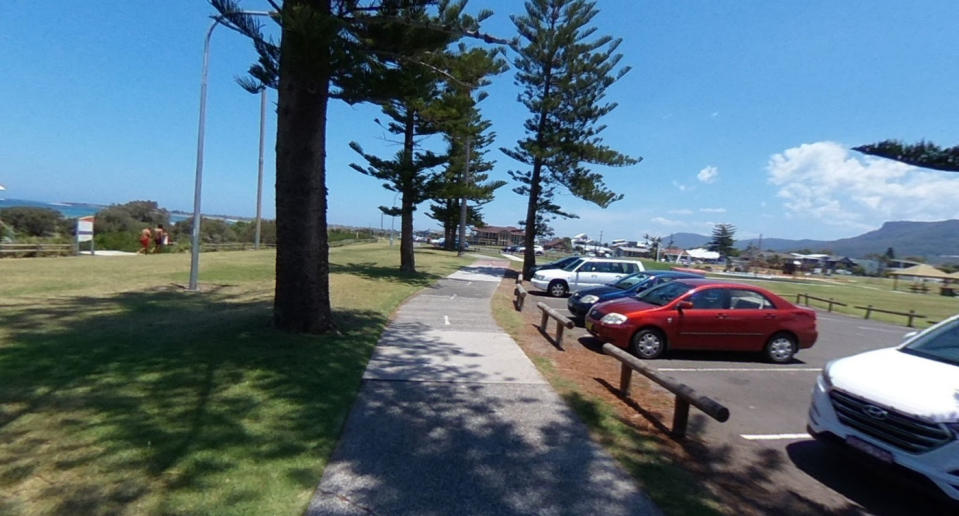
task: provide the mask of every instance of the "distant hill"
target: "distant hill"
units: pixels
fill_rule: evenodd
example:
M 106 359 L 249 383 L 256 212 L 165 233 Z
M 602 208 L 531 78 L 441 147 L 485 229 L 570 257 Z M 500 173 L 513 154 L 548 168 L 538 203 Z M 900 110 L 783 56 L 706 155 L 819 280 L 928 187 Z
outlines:
M 796 240 L 773 238 L 764 238 L 761 245 L 764 250 L 789 251 L 808 249 L 814 252 L 828 249 L 834 254 L 859 258 L 864 257 L 869 254 L 883 254 L 888 248 L 892 247 L 897 257 L 920 256 L 933 263 L 959 262 L 959 219 L 930 222 L 893 221 L 884 223 L 881 228 L 854 237 L 830 241 L 804 239 Z M 677 233 L 663 238 L 667 243 L 671 238 L 676 246 L 686 248 L 705 246 L 712 237 L 690 233 Z M 760 245 L 757 239 L 736 241 L 737 248 L 744 249 L 750 245 Z

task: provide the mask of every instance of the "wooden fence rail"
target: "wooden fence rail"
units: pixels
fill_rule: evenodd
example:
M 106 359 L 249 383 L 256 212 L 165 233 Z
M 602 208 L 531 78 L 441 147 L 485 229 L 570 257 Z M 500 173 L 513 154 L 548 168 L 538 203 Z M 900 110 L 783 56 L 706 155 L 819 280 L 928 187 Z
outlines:
M 543 334 L 548 336 L 547 331 L 548 318 L 554 318 L 557 322 L 557 328 L 554 343 L 560 350 L 563 350 L 562 342 L 563 340 L 564 329 L 572 329 L 574 326 L 574 322 L 554 309 L 542 302 L 538 302 L 537 306 L 542 312 L 542 316 L 540 329 Z
M 622 397 L 629 397 L 631 380 L 633 371 L 640 373 L 676 395 L 672 431 L 673 435 L 680 438 L 685 437 L 687 430 L 689 409 L 691 405 L 696 407 L 709 416 L 720 422 L 728 421 L 730 415 L 728 408 L 710 398 L 701 395 L 690 387 L 677 381 L 670 377 L 661 375 L 657 370 L 648 367 L 636 357 L 607 342 L 603 347 L 603 352 L 615 358 L 621 362 L 621 372 L 619 390 Z
M 796 298 L 796 303 L 800 304 L 800 299 L 803 298 L 805 299 L 805 306 L 810 306 L 809 299 L 822 302 L 828 304 L 828 311 L 832 313 L 834 305 L 846 307 L 848 304 L 837 301 L 832 298 L 825 299 L 813 296 L 803 293 L 797 293 Z
M 909 312 L 904 312 L 894 311 L 877 308 L 871 305 L 865 306 L 852 306 L 856 309 L 865 310 L 864 319 L 869 319 L 873 312 L 877 312 L 907 317 L 907 327 L 913 327 L 914 319 L 926 319 L 925 315 L 916 314 L 914 310 L 909 310 Z M 823 302 L 828 304 L 828 311 L 832 312 L 833 305 L 847 307 L 850 305 L 834 300 L 833 298 L 826 299 L 813 296 L 803 293 L 796 293 L 796 304 L 804 304 L 809 307 L 809 299 L 817 301 Z M 806 303 L 801 303 L 804 298 Z
M 910 310 L 908 313 L 904 312 L 893 311 L 876 308 L 871 305 L 864 306 L 856 306 L 853 308 L 865 310 L 864 319 L 869 319 L 872 312 L 877 312 L 907 317 L 907 327 L 913 327 L 913 319 L 926 319 L 925 315 L 916 314 L 914 310 Z
M 74 254 L 76 247 L 72 244 L 54 244 L 46 243 L 20 244 L 0 243 L 0 254 L 5 255 L 36 255 L 34 256 L 56 254 L 54 255 Z

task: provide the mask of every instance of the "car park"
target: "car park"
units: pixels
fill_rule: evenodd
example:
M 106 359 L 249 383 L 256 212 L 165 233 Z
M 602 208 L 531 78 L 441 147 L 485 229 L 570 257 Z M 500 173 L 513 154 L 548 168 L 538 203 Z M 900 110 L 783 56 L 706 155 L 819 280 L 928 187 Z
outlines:
M 918 334 L 911 334 L 902 345 L 858 354 L 827 363 L 814 386 L 808 416 L 808 432 L 819 440 L 857 451 L 872 462 L 906 474 L 919 474 L 933 484 L 955 502 L 959 502 L 959 314 L 941 322 Z
M 668 351 L 684 349 L 763 352 L 768 360 L 778 363 L 789 363 L 798 350 L 812 347 L 818 336 L 815 311 L 796 306 L 771 292 L 756 286 L 705 279 L 678 279 L 644 292 L 640 295 L 596 304 L 588 313 L 585 322 L 587 331 L 601 340 L 629 350 L 638 357 L 645 359 L 658 358 Z
M 568 300 L 567 308 L 572 315 L 575 321 L 580 323 L 584 322 L 586 314 L 593 305 L 597 303 L 636 295 L 646 290 L 676 279 L 704 278 L 703 274 L 677 271 L 656 270 L 637 273 L 623 278 L 613 283 L 603 286 L 586 288 L 573 293 Z
M 584 257 L 562 268 L 542 270 L 535 273 L 530 281 L 533 286 L 546 291 L 552 296 L 561 297 L 573 290 L 589 287 L 600 286 L 617 281 L 628 275 L 646 270 L 640 261 Z

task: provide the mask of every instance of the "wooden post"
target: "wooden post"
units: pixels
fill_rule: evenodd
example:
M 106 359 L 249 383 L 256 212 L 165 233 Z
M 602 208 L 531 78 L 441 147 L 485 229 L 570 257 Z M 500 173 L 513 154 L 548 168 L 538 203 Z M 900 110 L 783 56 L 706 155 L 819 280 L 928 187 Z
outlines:
M 834 300 L 833 298 L 829 298 L 828 305 L 828 312 L 832 312 Z
M 915 316 L 915 312 L 912 309 L 908 312 L 910 313 L 906 316 L 908 317 L 907 327 L 913 327 L 913 320 Z
M 619 388 L 620 390 L 620 394 L 624 397 L 628 397 L 630 394 L 630 387 L 632 374 L 632 370 L 627 363 L 621 363 L 621 371 L 620 384 Z
M 672 431 L 673 435 L 681 438 L 686 436 L 690 403 L 676 394 L 675 401 L 674 417 Z
M 546 330 L 548 318 L 548 313 L 544 310 L 542 313 L 540 328 L 545 334 Z
M 563 349 L 563 337 L 565 326 L 559 321 L 557 321 L 556 344 L 562 351 Z
M 516 283 L 519 284 L 521 284 L 523 280 L 522 278 L 522 274 L 518 274 L 516 279 Z
M 873 307 L 872 305 L 868 305 L 866 308 L 865 316 L 864 318 L 869 320 Z
M 796 296 L 796 305 L 801 304 L 801 298 L 802 294 L 801 293 L 797 293 Z

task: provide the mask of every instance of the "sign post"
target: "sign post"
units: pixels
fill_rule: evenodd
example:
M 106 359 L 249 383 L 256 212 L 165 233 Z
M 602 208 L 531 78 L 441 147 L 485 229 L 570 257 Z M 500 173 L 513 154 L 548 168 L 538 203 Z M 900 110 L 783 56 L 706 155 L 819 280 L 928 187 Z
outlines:
M 95 254 L 95 246 L 93 237 L 94 221 L 94 216 L 88 216 L 86 217 L 80 217 L 77 219 L 76 236 L 76 254 L 79 254 L 79 246 L 81 242 L 89 241 L 91 246 L 91 255 Z

